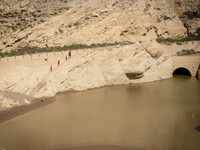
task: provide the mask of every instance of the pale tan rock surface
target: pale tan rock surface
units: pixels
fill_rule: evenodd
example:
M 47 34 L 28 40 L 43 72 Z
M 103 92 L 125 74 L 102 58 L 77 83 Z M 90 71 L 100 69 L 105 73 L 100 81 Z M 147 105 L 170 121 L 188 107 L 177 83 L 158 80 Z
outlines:
M 72 51 L 72 57 L 66 61 L 65 57 L 69 52 L 46 53 L 42 54 L 29 55 L 14 57 L 0 59 L 0 96 L 0 108 L 3 109 L 18 105 L 16 100 L 11 98 L 10 96 L 9 101 L 5 101 L 5 96 L 1 93 L 9 92 L 20 93 L 35 98 L 50 97 L 55 95 L 56 93 L 69 90 L 81 91 L 98 87 L 109 85 L 147 82 L 164 79 L 172 77 L 173 69 L 173 63 L 172 61 L 173 55 L 187 47 L 199 50 L 200 42 L 191 42 L 186 45 L 158 45 L 162 53 L 159 57 L 153 58 L 143 47 L 138 44 L 134 44 L 117 47 L 115 46 L 100 48 Z M 126 75 L 128 73 L 137 74 L 141 75 L 139 79 L 134 79 L 130 80 Z M 50 73 L 50 65 L 53 65 L 53 71 Z M 57 61 L 60 60 L 61 63 L 58 67 Z M 25 99 L 23 104 L 27 102 Z
M 184 24 L 186 21 L 189 30 L 193 33 L 199 26 L 200 21 L 198 18 L 188 21 L 187 16 L 185 22 L 178 17 L 186 11 L 198 11 L 199 1 L 173 0 L 168 1 L 162 0 L 156 1 L 158 0 L 125 0 L 121 1 L 115 0 L 108 1 L 96 0 L 92 0 L 84 1 L 78 0 L 76 1 L 69 1 L 66 5 L 71 8 L 64 11 L 60 15 L 51 17 L 45 22 L 31 28 L 28 28 L 22 31 L 17 31 L 11 34 L 3 36 L 5 40 L 4 44 L 0 47 L 2 51 L 7 51 L 14 50 L 18 47 L 29 46 L 33 46 L 44 47 L 69 45 L 75 43 L 89 44 L 96 43 L 106 43 L 123 42 L 148 41 L 153 40 L 159 37 L 168 38 L 179 38 L 187 36 L 187 30 Z M 31 2 L 27 7 L 27 11 L 32 8 Z M 53 4 L 49 2 L 48 6 Z

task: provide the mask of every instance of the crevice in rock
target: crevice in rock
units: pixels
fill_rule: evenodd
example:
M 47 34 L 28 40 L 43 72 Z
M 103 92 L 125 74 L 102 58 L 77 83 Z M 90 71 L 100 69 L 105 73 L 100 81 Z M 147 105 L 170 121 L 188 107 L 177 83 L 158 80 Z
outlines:
M 162 16 L 164 20 L 170 20 L 168 19 L 172 20 L 173 19 L 165 15 L 164 15 Z
M 143 73 L 125 73 L 126 76 L 131 80 L 135 79 L 139 79 L 143 77 L 144 76 Z
M 128 34 L 128 30 L 125 30 L 121 32 L 120 35 L 120 36 L 124 36 L 127 32 Z
M 148 11 L 151 6 L 149 3 L 146 5 L 146 9 L 145 7 L 144 12 Z

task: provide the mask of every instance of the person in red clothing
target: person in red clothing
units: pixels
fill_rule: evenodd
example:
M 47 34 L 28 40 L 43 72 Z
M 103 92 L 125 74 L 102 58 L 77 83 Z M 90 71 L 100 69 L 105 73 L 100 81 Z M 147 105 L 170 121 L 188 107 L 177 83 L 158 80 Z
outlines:
M 50 65 L 50 71 L 52 71 L 52 65 Z
M 60 63 L 60 60 L 58 60 L 58 67 Z

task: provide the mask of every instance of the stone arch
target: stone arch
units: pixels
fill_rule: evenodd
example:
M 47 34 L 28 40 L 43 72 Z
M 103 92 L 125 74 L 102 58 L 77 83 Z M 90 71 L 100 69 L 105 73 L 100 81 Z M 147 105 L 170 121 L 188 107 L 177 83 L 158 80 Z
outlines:
M 200 63 L 195 76 L 197 79 L 200 79 Z
M 180 68 L 176 68 L 173 72 L 173 75 L 183 75 L 192 76 L 191 71 L 190 73 L 189 69 L 182 67 L 178 67 Z

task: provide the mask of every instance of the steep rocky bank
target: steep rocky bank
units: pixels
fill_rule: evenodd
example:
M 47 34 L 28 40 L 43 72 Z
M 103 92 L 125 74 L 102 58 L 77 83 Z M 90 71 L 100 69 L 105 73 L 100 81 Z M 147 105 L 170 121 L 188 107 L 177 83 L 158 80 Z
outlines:
M 0 61 L 0 79 L 1 77 L 0 86 L 1 95 L 0 104 L 0 108 L 1 110 L 15 106 L 18 106 L 22 104 L 29 103 L 35 98 L 51 97 L 59 92 L 71 90 L 74 91 L 83 91 L 89 89 L 110 85 L 125 84 L 147 82 L 164 79 L 172 77 L 173 67 L 172 57 L 178 52 L 188 47 L 200 51 L 200 42 L 192 42 L 181 45 L 174 44 L 172 45 L 157 45 L 158 51 L 151 53 L 154 48 L 149 45 L 149 51 L 147 51 L 138 43 L 122 46 L 114 46 L 102 48 L 89 49 L 74 51 L 72 51 L 72 57 L 66 61 L 64 56 L 68 55 L 68 52 L 45 53 L 41 54 L 19 56 L 15 57 L 3 58 Z M 53 72 L 50 71 L 50 65 L 53 65 Z M 57 61 L 60 60 L 61 63 L 58 67 Z M 10 96 L 13 92 L 15 96 Z

